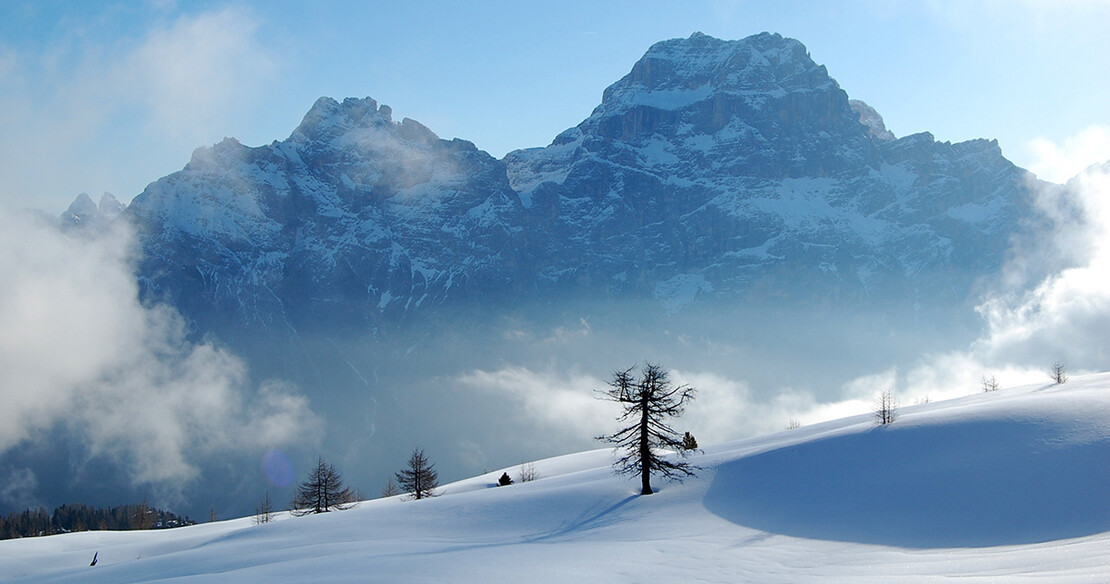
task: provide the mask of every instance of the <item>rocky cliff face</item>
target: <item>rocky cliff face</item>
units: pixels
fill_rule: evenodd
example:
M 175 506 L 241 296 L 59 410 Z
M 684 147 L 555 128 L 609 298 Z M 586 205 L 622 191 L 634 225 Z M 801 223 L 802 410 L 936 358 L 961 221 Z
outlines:
M 1026 212 L 1025 173 L 1004 159 L 995 142 L 937 143 L 928 133 L 894 140 L 875 111 L 862 103 L 853 107 L 845 93 L 799 42 L 766 33 L 731 43 L 699 34 L 655 44 L 625 77 L 607 89 L 601 105 L 582 124 L 563 133 L 547 148 L 518 151 L 506 156 L 511 184 L 549 232 L 548 251 L 553 260 L 541 270 L 554 280 L 618 291 L 646 289 L 674 307 L 700 295 L 743 296 L 751 291 L 822 299 L 866 301 L 897 294 L 922 298 L 942 294 L 947 302 L 967 294 L 974 277 L 997 269 L 1017 219 Z M 950 276 L 937 287 L 938 271 Z
M 231 140 L 197 151 L 185 169 L 153 183 L 130 207 L 146 253 L 141 269 L 147 295 L 174 303 L 204 331 L 221 323 L 265 331 L 352 327 L 369 331 L 407 316 L 462 304 L 492 304 L 556 298 L 653 298 L 670 313 L 696 302 L 758 298 L 832 305 L 846 302 L 967 303 L 977 279 L 997 271 L 1021 217 L 1029 213 L 1026 173 L 1005 160 L 995 142 L 939 143 L 926 133 L 895 140 L 876 111 L 849 97 L 798 41 L 766 33 L 732 42 L 697 34 L 655 44 L 626 76 L 609 87 L 592 115 L 545 147 L 515 151 L 499 162 L 464 140 L 445 141 L 412 119 L 394 123 L 390 110 L 371 99 L 319 100 L 288 139 L 255 149 Z
M 445 303 L 456 289 L 486 291 L 495 295 L 519 293 L 528 239 L 528 217 L 516 192 L 510 188 L 502 164 L 466 141 L 443 141 L 414 120 L 392 121 L 390 109 L 370 99 L 337 101 L 321 97 L 287 140 L 251 149 L 232 139 L 196 151 L 186 168 L 151 185 L 128 208 L 140 229 L 145 255 L 141 269 L 149 295 L 171 302 L 205 327 L 222 321 L 250 329 L 295 329 L 306 326 L 373 328 L 383 319 Z

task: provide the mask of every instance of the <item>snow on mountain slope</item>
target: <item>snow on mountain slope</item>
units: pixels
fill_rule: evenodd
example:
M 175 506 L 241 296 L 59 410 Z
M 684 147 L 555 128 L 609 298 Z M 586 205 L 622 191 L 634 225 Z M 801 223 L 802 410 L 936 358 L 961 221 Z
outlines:
M 321 97 L 287 140 L 252 149 L 230 138 L 210 148 L 198 148 L 186 168 L 152 183 L 127 209 L 139 229 L 144 254 L 140 268 L 145 293 L 155 299 L 168 301 L 206 330 L 229 324 L 231 329 L 247 325 L 260 332 L 317 325 L 369 330 L 383 314 L 396 316 L 421 305 L 442 303 L 453 286 L 468 284 L 495 290 L 513 290 L 514 266 L 522 248 L 523 210 L 498 161 L 463 140 L 443 140 L 414 120 L 392 121 L 391 110 L 369 98 L 337 101 Z
M 1029 206 L 1027 174 L 1006 161 L 994 142 L 937 143 L 928 133 L 896 139 L 887 132 L 879 114 L 861 102 L 852 102 L 824 67 L 815 63 L 801 42 L 768 32 L 729 42 L 699 34 L 655 43 L 624 77 L 605 90 L 602 102 L 583 123 L 560 134 L 550 146 L 512 152 L 505 157 L 510 183 L 549 232 L 547 274 L 552 286 L 584 283 L 619 294 L 654 288 L 678 275 L 698 275 L 710 285 L 697 296 L 722 298 L 758 298 L 767 288 L 805 301 L 833 297 L 872 301 L 964 302 L 975 278 L 995 271 Z M 664 304 L 681 307 L 698 299 L 661 298 Z
M 906 408 L 893 426 L 876 427 L 868 414 L 708 448 L 693 459 L 704 471 L 682 484 L 657 483 L 657 495 L 637 497 L 632 484 L 611 474 L 607 449 L 536 462 L 540 480 L 494 489 L 500 470 L 443 487 L 441 498 L 403 503 L 397 498 L 364 502 L 354 510 L 255 525 L 247 518 L 156 532 L 90 532 L 0 542 L 0 578 L 21 582 L 487 582 L 510 578 L 539 582 L 745 581 L 764 582 L 933 582 L 959 577 L 975 581 L 1084 583 L 1105 582 L 1110 551 L 1110 374 L 1075 377 L 1065 385 L 1030 386 Z M 97 551 L 98 566 L 87 565 Z
M 559 135 L 550 146 L 512 152 L 499 162 L 464 140 L 444 140 L 410 118 L 394 123 L 391 109 L 370 99 L 319 99 L 287 140 L 251 149 L 231 139 L 197 151 L 186 168 L 152 183 L 127 210 L 139 225 L 144 257 L 140 270 L 145 295 L 169 302 L 204 332 L 250 326 L 255 334 L 318 328 L 331 337 L 343 325 L 360 333 L 453 303 L 525 302 L 555 298 L 656 298 L 672 313 L 705 297 L 731 302 L 765 296 L 766 288 L 806 303 L 830 299 L 948 306 L 969 301 L 974 281 L 996 274 L 1013 237 L 1031 211 L 1027 173 L 1010 164 L 994 142 L 936 143 L 928 133 L 897 139 L 876 133 L 883 123 L 877 111 L 849 101 L 847 94 L 799 41 L 767 33 L 729 42 L 699 34 L 654 44 L 625 77 L 612 84 L 588 119 Z M 661 295 L 675 277 L 706 282 L 692 294 Z

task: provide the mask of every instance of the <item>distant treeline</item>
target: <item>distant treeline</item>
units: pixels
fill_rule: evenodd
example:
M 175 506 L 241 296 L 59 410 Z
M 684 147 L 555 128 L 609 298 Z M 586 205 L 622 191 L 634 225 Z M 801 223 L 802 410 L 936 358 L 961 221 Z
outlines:
M 64 533 L 77 531 L 155 529 L 176 527 L 195 524 L 195 521 L 141 503 L 137 505 L 125 505 L 108 508 L 97 508 L 82 504 L 68 504 L 55 508 L 53 513 L 48 513 L 45 508 L 31 509 L 16 513 L 11 513 L 6 517 L 0 517 L 0 539 L 8 539 Z

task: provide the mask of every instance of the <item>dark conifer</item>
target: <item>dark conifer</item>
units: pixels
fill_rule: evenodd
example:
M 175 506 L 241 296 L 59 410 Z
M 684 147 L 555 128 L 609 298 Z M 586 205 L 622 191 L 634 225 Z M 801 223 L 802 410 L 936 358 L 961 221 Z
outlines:
M 683 450 L 691 451 L 699 449 L 698 443 L 695 437 L 688 431 L 683 434 L 682 445 Z

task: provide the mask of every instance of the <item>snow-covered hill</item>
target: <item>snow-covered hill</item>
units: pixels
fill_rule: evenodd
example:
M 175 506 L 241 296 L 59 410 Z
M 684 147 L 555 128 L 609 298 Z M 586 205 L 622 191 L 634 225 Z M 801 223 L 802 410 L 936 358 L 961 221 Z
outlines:
M 904 408 L 895 424 L 878 428 L 868 414 L 708 448 L 693 459 L 705 470 L 683 484 L 659 483 L 655 496 L 639 497 L 633 484 L 609 472 L 610 451 L 599 450 L 536 462 L 539 480 L 495 489 L 500 470 L 446 486 L 438 499 L 404 502 L 396 498 L 363 502 L 354 510 L 300 518 L 282 517 L 261 526 L 246 518 L 155 532 L 90 532 L 0 542 L 0 578 L 21 582 L 490 582 L 504 580 L 539 582 L 936 582 L 940 581 L 1102 583 L 1110 571 L 1110 374 L 1076 377 L 1064 385 L 1029 386 Z

